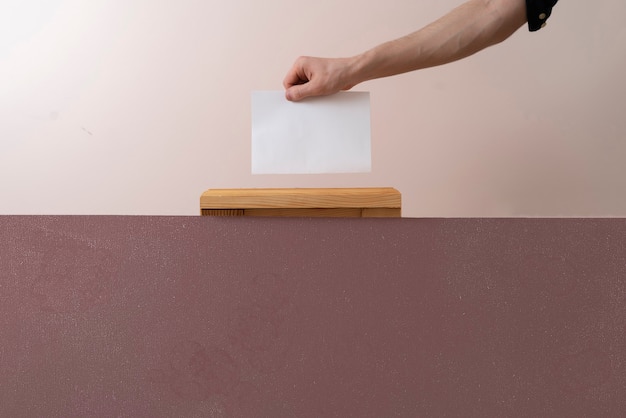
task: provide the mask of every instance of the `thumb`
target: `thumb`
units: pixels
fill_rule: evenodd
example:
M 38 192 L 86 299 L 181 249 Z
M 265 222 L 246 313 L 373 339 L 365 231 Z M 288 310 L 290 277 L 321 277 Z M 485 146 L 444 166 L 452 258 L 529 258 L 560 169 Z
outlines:
M 299 101 L 307 97 L 311 96 L 311 91 L 309 84 L 305 82 L 305 84 L 294 85 L 286 89 L 285 96 L 287 100 L 292 101 Z

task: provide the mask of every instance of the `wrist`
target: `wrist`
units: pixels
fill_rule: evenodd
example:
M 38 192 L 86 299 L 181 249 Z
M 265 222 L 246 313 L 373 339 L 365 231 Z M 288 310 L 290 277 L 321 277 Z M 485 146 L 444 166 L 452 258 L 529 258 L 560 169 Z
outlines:
M 368 52 L 365 52 L 354 56 L 349 58 L 348 64 L 347 81 L 349 85 L 353 86 L 365 81 L 369 80 L 371 77 L 368 76 L 369 61 Z

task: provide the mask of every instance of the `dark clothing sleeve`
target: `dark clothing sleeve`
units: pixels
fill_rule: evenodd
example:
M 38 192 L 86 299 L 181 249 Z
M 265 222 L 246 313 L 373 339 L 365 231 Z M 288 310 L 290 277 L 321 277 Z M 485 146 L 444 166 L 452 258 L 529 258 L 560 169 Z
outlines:
M 536 31 L 542 28 L 551 14 L 552 9 L 558 0 L 526 0 L 528 27 L 530 31 Z

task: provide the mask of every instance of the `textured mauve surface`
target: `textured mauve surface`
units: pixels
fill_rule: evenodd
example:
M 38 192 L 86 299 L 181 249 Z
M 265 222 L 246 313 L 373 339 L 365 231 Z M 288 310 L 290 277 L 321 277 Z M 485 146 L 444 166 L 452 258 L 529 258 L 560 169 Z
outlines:
M 0 216 L 0 417 L 237 417 L 348 417 L 620 416 L 626 406 L 626 219 L 266 219 L 183 217 L 24 217 Z

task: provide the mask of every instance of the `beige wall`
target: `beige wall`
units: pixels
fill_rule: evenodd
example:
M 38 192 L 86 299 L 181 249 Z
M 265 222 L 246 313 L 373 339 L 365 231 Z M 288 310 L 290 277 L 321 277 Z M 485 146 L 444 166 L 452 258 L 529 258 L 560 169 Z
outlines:
M 459 4 L 460 0 L 397 0 L 393 1 L 321 0 L 308 5 L 291 1 L 213 0 L 26 0 L 0 2 L 0 214 L 198 214 L 198 197 L 205 188 L 256 187 L 339 187 L 394 186 L 404 194 L 404 216 L 626 216 L 626 27 L 622 22 L 626 6 L 623 0 L 560 1 L 546 29 L 533 34 L 522 28 L 507 42 L 453 65 L 363 84 L 356 89 L 371 91 L 372 111 L 373 170 L 372 174 L 336 175 L 254 176 L 250 175 L 250 90 L 280 89 L 283 76 L 297 55 L 345 56 L 416 29 Z

